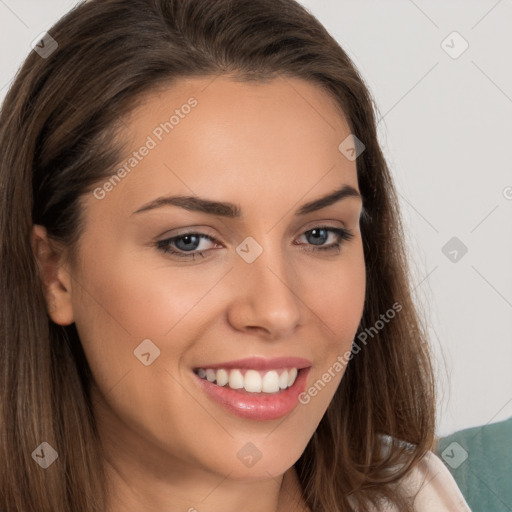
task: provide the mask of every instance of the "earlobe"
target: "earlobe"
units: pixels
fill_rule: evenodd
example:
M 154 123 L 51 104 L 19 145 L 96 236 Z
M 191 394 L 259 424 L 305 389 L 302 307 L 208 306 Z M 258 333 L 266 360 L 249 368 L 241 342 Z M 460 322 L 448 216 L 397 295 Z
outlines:
M 55 245 L 49 240 L 46 228 L 41 225 L 34 225 L 32 232 L 32 247 L 34 256 L 38 265 L 40 278 L 44 288 L 45 295 L 48 313 L 54 322 L 60 325 L 68 325 L 74 322 L 74 317 L 71 296 L 71 277 L 65 265 L 62 250 L 56 250 Z

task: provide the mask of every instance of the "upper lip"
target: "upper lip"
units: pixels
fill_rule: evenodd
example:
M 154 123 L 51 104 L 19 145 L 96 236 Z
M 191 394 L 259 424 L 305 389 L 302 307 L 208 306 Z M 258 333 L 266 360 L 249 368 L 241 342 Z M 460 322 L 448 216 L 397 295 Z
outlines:
M 247 369 L 264 370 L 284 368 L 292 368 L 294 367 L 298 369 L 310 367 L 312 363 L 308 360 L 297 357 L 278 357 L 274 358 L 254 357 L 249 357 L 243 359 L 235 360 L 219 363 L 201 365 L 196 368 L 211 369 Z

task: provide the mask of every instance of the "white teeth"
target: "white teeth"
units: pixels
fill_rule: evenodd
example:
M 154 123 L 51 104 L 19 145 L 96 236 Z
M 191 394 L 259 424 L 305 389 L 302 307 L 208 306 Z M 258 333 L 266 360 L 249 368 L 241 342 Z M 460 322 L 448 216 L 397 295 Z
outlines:
M 292 368 L 289 373 L 288 378 L 288 387 L 291 387 L 295 381 L 298 372 L 296 368 Z
M 219 370 L 199 368 L 197 371 L 198 376 L 211 382 L 215 382 L 219 386 L 227 386 L 233 389 L 244 389 L 249 392 L 254 393 L 276 393 L 293 385 L 296 379 L 298 372 L 298 368 L 291 368 L 280 370 L 261 371 L 252 369 L 244 370 L 244 374 L 240 369 L 225 370 L 227 369 L 217 369 Z
M 262 388 L 262 380 L 260 375 L 258 371 L 254 370 L 248 370 L 244 377 L 244 388 L 249 392 L 261 392 Z
M 278 392 L 280 388 L 279 381 L 279 374 L 275 371 L 268 371 L 264 376 L 262 382 L 262 391 L 269 393 L 273 393 Z
M 220 386 L 224 386 L 228 383 L 229 379 L 229 375 L 227 371 L 223 369 L 219 369 L 216 373 L 216 384 Z
M 280 375 L 279 380 L 279 385 L 280 389 L 286 389 L 288 386 L 288 371 L 286 370 Z
M 242 374 L 239 370 L 231 370 L 229 374 L 229 386 L 233 389 L 240 389 L 244 387 L 244 378 Z

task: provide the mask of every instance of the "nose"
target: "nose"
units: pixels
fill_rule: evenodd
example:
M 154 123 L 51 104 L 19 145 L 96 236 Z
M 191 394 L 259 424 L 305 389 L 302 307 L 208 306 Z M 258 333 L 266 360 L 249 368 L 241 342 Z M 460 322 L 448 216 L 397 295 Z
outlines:
M 228 308 L 228 320 L 233 327 L 240 331 L 259 331 L 270 339 L 286 338 L 294 332 L 301 319 L 301 311 L 304 306 L 298 291 L 299 281 L 292 267 L 286 263 L 285 257 L 279 249 L 273 250 L 265 249 L 255 261 L 248 263 L 241 258 L 236 263 L 236 267 L 232 273 L 232 285 L 235 292 Z

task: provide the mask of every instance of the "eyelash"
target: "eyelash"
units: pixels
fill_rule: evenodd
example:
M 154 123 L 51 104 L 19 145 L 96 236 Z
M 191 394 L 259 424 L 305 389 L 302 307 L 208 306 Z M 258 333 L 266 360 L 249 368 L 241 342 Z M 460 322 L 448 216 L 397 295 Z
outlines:
M 184 233 L 178 236 L 159 241 L 155 244 L 158 250 L 166 254 L 174 255 L 180 258 L 195 260 L 196 256 L 204 257 L 204 254 L 207 250 L 192 252 L 185 252 L 173 249 L 169 244 L 185 237 L 192 235 L 207 239 L 213 242 L 217 242 L 214 238 L 203 233 L 190 232 L 188 233 Z M 341 246 L 344 241 L 349 241 L 355 236 L 350 230 L 343 228 L 337 228 L 326 226 L 318 226 L 306 231 L 302 235 L 318 230 L 324 230 L 336 234 L 339 240 L 327 246 L 316 246 L 312 249 L 308 249 L 306 250 L 312 252 L 325 251 L 332 251 L 336 250 L 339 252 Z

